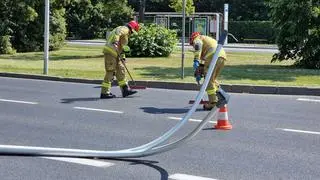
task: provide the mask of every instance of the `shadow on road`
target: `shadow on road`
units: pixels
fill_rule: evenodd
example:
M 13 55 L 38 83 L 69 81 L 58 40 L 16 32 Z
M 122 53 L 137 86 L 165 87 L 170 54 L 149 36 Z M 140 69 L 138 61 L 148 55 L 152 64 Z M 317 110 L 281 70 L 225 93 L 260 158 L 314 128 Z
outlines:
M 97 101 L 101 99 L 98 97 L 88 97 L 86 98 L 67 98 L 61 99 L 61 103 L 68 103 L 66 104 L 80 101 Z
M 130 165 L 142 165 L 153 168 L 153 169 L 157 170 L 160 174 L 160 180 L 168 180 L 169 175 L 167 171 L 163 168 L 154 164 L 159 163 L 158 161 L 142 160 L 134 159 L 130 159 L 112 158 L 85 158 L 83 159 L 106 160 L 110 160 L 126 162 L 130 162 L 129 166 Z M 3 154 L 0 154 L 0 156 L 20 157 L 32 157 L 30 158 L 37 157 L 57 157 L 55 156 L 46 155 L 48 156 L 42 156 L 22 155 Z M 60 157 L 69 157 L 67 156 L 57 156 Z M 80 156 L 79 158 L 81 158 Z
M 160 173 L 160 180 L 168 180 L 169 175 L 167 171 L 163 168 L 154 164 L 158 163 L 160 162 L 155 161 L 145 160 L 129 159 L 123 159 L 111 158 L 110 160 L 120 161 L 125 162 L 132 162 L 128 165 L 142 165 L 150 167 L 156 170 Z M 105 158 L 108 159 L 110 158 Z
M 152 114 L 163 114 L 168 113 L 177 114 L 181 114 L 185 113 L 189 111 L 189 109 L 181 108 L 164 108 L 148 107 L 141 107 L 140 110 L 141 108 L 144 112 Z

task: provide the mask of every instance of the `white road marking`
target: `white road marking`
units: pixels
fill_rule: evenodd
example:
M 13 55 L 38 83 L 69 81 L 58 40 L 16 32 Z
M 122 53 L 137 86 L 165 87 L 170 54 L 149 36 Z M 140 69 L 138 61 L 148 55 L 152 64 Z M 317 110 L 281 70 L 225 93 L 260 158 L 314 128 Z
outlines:
M 293 132 L 303 133 L 310 134 L 315 134 L 320 135 L 320 132 L 310 131 L 299 130 L 291 129 L 283 129 L 277 128 L 284 131 Z
M 216 179 L 208 178 L 204 177 L 196 176 L 184 174 L 174 174 L 169 176 L 170 179 L 181 180 L 218 180 Z
M 176 117 L 168 117 L 169 119 L 176 120 L 182 120 L 182 118 Z M 203 120 L 195 119 L 189 119 L 189 121 L 194 122 L 200 122 Z M 209 121 L 209 123 L 214 123 L 214 124 L 218 122 L 214 121 Z
M 47 159 L 60 161 L 72 163 L 84 165 L 99 167 L 109 167 L 114 165 L 113 163 L 101 161 L 88 159 L 82 158 L 74 158 L 58 157 L 42 157 L 46 159 Z
M 14 100 L 4 99 L 0 99 L 0 101 L 7 102 L 19 103 L 26 104 L 39 104 L 37 102 L 33 102 L 23 101 Z
M 296 99 L 299 101 L 315 102 L 320 102 L 320 100 L 319 99 L 315 99 L 301 98 Z
M 115 113 L 121 114 L 124 112 L 120 111 L 109 110 L 103 109 L 96 109 L 92 108 L 80 107 L 74 107 L 74 109 L 79 109 L 83 110 L 96 111 L 104 112 Z

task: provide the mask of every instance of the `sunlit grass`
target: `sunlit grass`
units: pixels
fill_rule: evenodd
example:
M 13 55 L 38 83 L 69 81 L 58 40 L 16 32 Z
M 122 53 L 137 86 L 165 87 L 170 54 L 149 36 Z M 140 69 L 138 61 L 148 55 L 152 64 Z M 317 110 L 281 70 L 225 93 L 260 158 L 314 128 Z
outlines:
M 228 60 L 219 79 L 221 83 L 228 84 L 248 84 L 265 85 L 288 86 L 320 86 L 320 70 L 295 69 L 292 65 L 294 61 L 288 61 L 279 63 L 269 63 L 273 54 L 269 53 L 255 53 L 233 52 L 228 54 Z M 101 46 L 86 46 L 68 45 L 58 51 L 50 52 L 49 71 L 50 76 L 70 77 L 75 78 L 95 79 L 102 80 L 104 76 L 104 64 Z M 184 64 L 184 80 L 181 79 L 182 65 L 181 51 L 177 50 L 168 57 L 154 58 L 127 58 L 127 66 L 135 80 L 152 80 L 178 82 L 194 82 L 192 66 L 192 52 L 186 50 Z M 32 53 L 18 53 L 14 55 L 0 55 L 0 72 L 6 72 L 37 74 L 43 74 L 43 52 L 34 52 Z

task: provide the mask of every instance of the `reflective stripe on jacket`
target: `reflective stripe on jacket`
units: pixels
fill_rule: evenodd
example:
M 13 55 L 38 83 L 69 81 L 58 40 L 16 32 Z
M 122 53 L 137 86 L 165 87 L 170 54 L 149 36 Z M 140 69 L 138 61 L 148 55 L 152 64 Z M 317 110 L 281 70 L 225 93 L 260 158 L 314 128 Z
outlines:
M 119 54 L 123 51 L 123 47 L 127 45 L 130 33 L 130 29 L 128 27 L 124 26 L 120 26 L 114 29 L 114 30 L 110 32 L 109 36 L 107 37 L 106 44 L 108 46 L 114 46 L 118 54 Z
M 196 59 L 208 61 L 206 60 L 212 60 L 207 58 L 214 54 L 217 48 L 218 44 L 216 40 L 208 36 L 201 35 L 194 39 L 194 43 L 193 46 L 195 50 L 194 54 L 194 58 Z M 226 54 L 224 50 L 222 49 L 219 54 L 219 57 L 222 57 L 226 59 Z

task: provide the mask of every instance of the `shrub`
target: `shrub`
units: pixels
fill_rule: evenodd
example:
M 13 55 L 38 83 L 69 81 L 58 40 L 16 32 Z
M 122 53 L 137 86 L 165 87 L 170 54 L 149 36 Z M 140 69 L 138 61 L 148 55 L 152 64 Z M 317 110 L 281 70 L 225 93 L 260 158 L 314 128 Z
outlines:
M 53 15 L 51 18 L 50 28 L 50 32 L 54 32 L 52 33 L 50 33 L 50 50 L 57 50 L 63 47 L 65 38 L 66 38 L 66 22 L 64 17 L 65 13 L 65 9 L 63 8 L 59 9 L 54 9 L 52 13 Z
M 10 36 L 6 35 L 8 36 L 0 36 L 0 54 L 14 54 L 16 52 L 12 47 L 12 45 L 10 41 Z
M 167 57 L 171 54 L 175 47 L 178 41 L 176 31 L 167 29 L 165 27 L 156 25 L 152 24 L 147 26 L 142 26 L 141 30 L 137 33 L 135 33 L 130 37 L 129 44 L 128 44 L 131 50 L 130 54 L 127 56 L 140 57 Z

